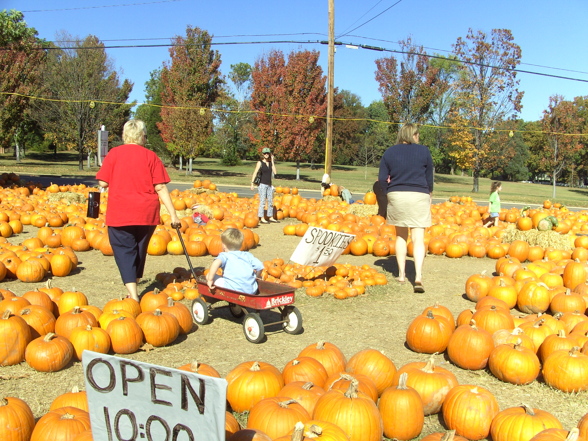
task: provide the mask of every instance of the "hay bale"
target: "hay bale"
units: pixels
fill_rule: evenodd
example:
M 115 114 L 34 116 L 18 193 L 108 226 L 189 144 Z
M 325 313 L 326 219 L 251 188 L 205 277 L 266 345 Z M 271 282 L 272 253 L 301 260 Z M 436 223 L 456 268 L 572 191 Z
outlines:
M 569 234 L 561 234 L 553 230 L 541 231 L 534 229 L 522 231 L 513 226 L 508 226 L 501 237 L 503 243 L 511 243 L 516 240 L 522 240 L 527 242 L 531 246 L 539 246 L 543 248 L 547 248 L 550 247 L 561 250 L 571 250 L 574 248 L 573 239 Z
M 84 203 L 87 201 L 87 197 L 82 194 L 68 191 L 69 192 L 48 193 L 48 200 L 53 202 L 58 201 L 64 202 L 69 205 L 76 203 Z
M 354 204 L 350 204 L 348 208 L 348 212 L 357 216 L 363 217 L 367 217 L 372 216 L 378 214 L 378 206 L 376 205 Z
M 204 193 L 208 194 L 212 194 L 218 192 L 215 190 L 205 189 L 200 187 L 198 188 L 192 188 L 185 191 L 196 195 L 204 194 Z

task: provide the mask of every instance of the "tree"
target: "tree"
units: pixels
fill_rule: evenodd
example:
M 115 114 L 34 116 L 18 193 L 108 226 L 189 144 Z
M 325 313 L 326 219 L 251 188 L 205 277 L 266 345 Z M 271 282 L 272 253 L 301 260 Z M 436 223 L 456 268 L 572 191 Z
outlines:
M 430 115 L 434 104 L 447 89 L 448 85 L 447 81 L 439 75 L 441 69 L 431 63 L 423 47 L 414 45 L 410 38 L 406 41 L 401 41 L 400 45 L 404 55 L 401 60 L 393 56 L 376 60 L 376 79 L 385 104 L 389 114 L 390 121 L 401 123 L 424 123 Z
M 212 36 L 200 28 L 188 26 L 185 37 L 177 36 L 170 50 L 171 63 L 164 63 L 161 73 L 162 92 L 161 94 L 163 107 L 161 111 L 162 122 L 157 124 L 168 147 L 173 152 L 188 158 L 190 162 L 185 174 L 192 173 L 192 159 L 197 157 L 205 142 L 212 132 L 213 120 L 212 107 L 221 96 L 224 82 L 220 71 L 221 59 L 219 52 L 211 49 Z
M 253 87 L 251 106 L 256 113 L 255 117 L 259 133 L 256 143 L 273 149 L 277 157 L 286 160 L 297 161 L 297 179 L 301 178 L 299 164 L 302 157 L 309 154 L 313 149 L 317 136 L 324 129 L 327 103 L 325 86 L 326 80 L 321 67 L 318 65 L 319 51 L 294 51 L 289 54 L 287 64 L 281 51 L 271 51 L 268 55 L 257 60 L 252 73 Z
M 360 148 L 367 126 L 367 112 L 361 103 L 360 97 L 346 90 L 343 90 L 335 94 L 334 109 L 333 138 L 333 163 L 343 165 L 351 165 L 356 163 L 359 155 Z
M 489 150 L 488 138 L 491 134 L 491 129 L 507 118 L 515 118 L 521 107 L 522 92 L 517 91 L 518 81 L 514 70 L 521 61 L 521 49 L 514 41 L 511 31 L 504 29 L 493 29 L 489 36 L 481 31 L 475 32 L 470 28 L 465 40 L 459 37 L 454 47 L 455 54 L 460 61 L 459 89 L 456 95 L 456 103 L 461 117 L 466 124 L 461 126 L 473 133 L 473 149 L 467 153 L 472 155 L 470 163 L 473 173 L 473 192 L 479 192 L 479 177 L 484 165 L 483 160 Z
M 234 93 L 227 92 L 225 99 L 220 100 L 216 108 L 219 125 L 215 132 L 222 159 L 223 165 L 238 165 L 252 148 L 253 144 L 249 135 L 255 130 L 253 115 L 247 110 L 251 107 L 249 103 L 250 95 L 251 73 L 252 67 L 247 63 L 239 63 L 231 66 L 231 71 L 228 76 L 234 86 Z
M 146 126 L 147 134 L 147 143 L 146 147 L 158 153 L 159 157 L 167 154 L 164 142 L 157 126 L 162 120 L 161 115 L 161 106 L 162 102 L 161 95 L 162 90 L 161 79 L 161 69 L 156 69 L 150 73 L 150 78 L 145 84 L 145 93 L 146 103 L 139 106 L 135 113 L 136 118 L 144 121 Z
M 14 10 L 8 11 L 0 11 L 0 147 L 1 151 L 10 144 L 27 118 L 30 101 L 30 97 L 37 93 L 40 82 L 40 68 L 46 56 L 45 48 L 47 43 L 36 38 L 37 32 L 34 28 L 30 28 L 23 20 L 23 13 Z
M 133 85 L 127 80 L 120 82 L 119 77 L 104 49 L 104 45 L 94 36 L 88 36 L 83 41 L 64 33 L 60 38 L 61 42 L 49 52 L 49 56 L 43 72 L 43 94 L 47 99 L 35 102 L 34 116 L 45 132 L 46 137 L 56 143 L 78 151 L 79 155 L 79 169 L 83 169 L 84 155 L 97 149 L 96 133 L 103 124 L 109 131 L 109 141 L 113 141 L 122 130 L 124 123 L 128 120 L 133 103 L 126 104 Z
M 553 192 L 552 197 L 556 198 L 556 187 L 557 179 L 561 172 L 568 166 L 575 164 L 574 158 L 580 151 L 582 147 L 581 139 L 578 135 L 581 128 L 581 121 L 578 117 L 574 103 L 570 101 L 565 101 L 561 95 L 555 95 L 550 97 L 548 108 L 543 112 L 542 125 L 547 141 L 544 146 L 544 154 L 542 162 L 546 170 L 550 171 L 552 178 Z

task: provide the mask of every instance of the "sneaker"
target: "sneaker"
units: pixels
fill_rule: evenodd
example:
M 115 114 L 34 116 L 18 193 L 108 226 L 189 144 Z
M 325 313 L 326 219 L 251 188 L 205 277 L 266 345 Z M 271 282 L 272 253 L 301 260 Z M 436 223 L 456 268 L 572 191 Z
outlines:
M 269 219 L 270 222 L 275 223 L 279 223 L 279 221 L 275 219 L 273 217 Z

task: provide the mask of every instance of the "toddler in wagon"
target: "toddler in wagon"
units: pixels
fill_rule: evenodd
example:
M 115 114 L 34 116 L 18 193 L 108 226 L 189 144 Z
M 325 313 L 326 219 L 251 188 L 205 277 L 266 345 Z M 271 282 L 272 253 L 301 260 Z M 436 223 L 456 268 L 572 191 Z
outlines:
M 256 278 L 264 267 L 262 262 L 250 253 L 245 251 L 240 251 L 244 240 L 243 232 L 235 228 L 228 228 L 221 234 L 222 248 L 223 250 L 212 263 L 206 276 L 207 284 L 212 290 L 215 286 L 229 289 L 247 294 L 257 294 L 258 288 Z M 223 271 L 222 277 L 216 274 L 220 267 Z

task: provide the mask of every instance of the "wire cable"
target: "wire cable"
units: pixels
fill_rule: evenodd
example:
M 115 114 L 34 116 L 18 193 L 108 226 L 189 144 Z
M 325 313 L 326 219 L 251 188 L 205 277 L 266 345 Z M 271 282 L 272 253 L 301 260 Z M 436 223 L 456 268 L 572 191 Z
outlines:
M 144 2 L 140 3 L 122 4 L 109 5 L 95 6 L 90 6 L 70 8 L 52 9 L 40 10 L 36 10 L 20 11 L 26 13 L 51 12 L 57 12 L 77 10 L 97 9 L 106 8 L 117 7 L 138 6 L 154 4 L 160 3 L 179 2 L 185 0 L 157 0 L 159 1 Z

